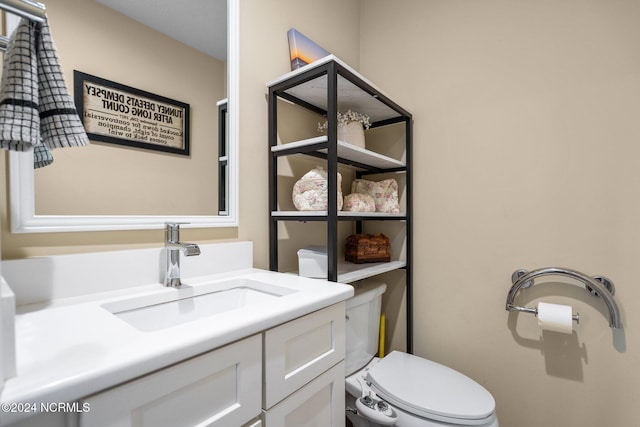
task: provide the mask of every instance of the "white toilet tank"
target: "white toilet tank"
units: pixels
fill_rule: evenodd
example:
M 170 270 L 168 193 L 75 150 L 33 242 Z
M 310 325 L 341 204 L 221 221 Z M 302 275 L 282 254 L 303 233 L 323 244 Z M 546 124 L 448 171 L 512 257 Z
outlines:
M 381 305 L 382 294 L 386 291 L 386 284 L 377 282 L 368 282 L 355 285 L 355 295 L 346 302 L 346 347 L 345 368 L 347 377 L 365 366 L 378 352 Z

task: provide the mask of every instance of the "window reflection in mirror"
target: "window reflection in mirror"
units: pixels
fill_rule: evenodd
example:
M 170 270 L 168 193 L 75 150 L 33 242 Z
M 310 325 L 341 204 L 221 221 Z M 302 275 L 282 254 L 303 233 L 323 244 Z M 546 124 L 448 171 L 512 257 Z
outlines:
M 227 98 L 218 102 L 218 154 L 219 158 L 218 163 L 218 203 L 219 215 L 228 215 L 228 200 L 227 196 L 228 190 L 228 177 L 229 173 L 228 168 L 228 154 L 229 150 L 228 145 L 228 134 L 227 130 L 228 126 L 228 105 Z

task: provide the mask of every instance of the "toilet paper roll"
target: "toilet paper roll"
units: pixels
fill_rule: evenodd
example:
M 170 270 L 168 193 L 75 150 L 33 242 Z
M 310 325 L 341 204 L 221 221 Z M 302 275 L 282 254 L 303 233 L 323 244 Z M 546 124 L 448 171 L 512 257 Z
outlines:
M 537 308 L 538 312 L 537 314 L 539 326 L 544 330 L 552 331 L 569 334 L 572 334 L 573 329 L 572 318 L 572 307 L 570 306 L 539 302 Z

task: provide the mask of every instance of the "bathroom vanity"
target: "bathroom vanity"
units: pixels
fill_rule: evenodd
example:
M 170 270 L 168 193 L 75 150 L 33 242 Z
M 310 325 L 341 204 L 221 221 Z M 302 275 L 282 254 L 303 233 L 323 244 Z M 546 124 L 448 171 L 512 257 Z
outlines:
M 159 283 L 103 291 L 95 294 L 70 296 L 44 304 L 19 305 L 16 320 L 17 376 L 6 381 L 0 395 L 3 411 L 0 415 L 0 426 L 24 427 L 129 426 L 266 426 L 344 425 L 345 300 L 354 294 L 351 286 L 249 268 L 202 274 L 211 265 L 211 257 L 217 258 L 236 244 L 202 245 L 202 258 L 183 263 L 184 285 L 181 289 L 166 288 Z M 10 285 L 19 266 L 10 261 L 3 263 L 3 271 Z M 69 255 L 60 260 L 50 259 L 44 265 L 61 262 L 56 274 L 64 274 Z M 65 280 L 77 281 L 83 267 Z M 57 293 L 56 277 L 49 292 Z M 161 258 L 159 251 L 144 256 Z M 79 256 L 78 261 L 88 262 L 86 256 Z M 29 297 L 18 293 L 17 300 Z M 129 260 L 135 251 L 127 251 Z
M 194 426 L 198 425 L 223 426 L 272 426 L 339 425 L 337 420 L 344 417 L 342 397 L 344 393 L 344 303 L 340 303 L 212 351 L 83 399 L 79 410 L 88 409 L 79 415 L 79 427 L 122 426 Z M 258 419 L 264 410 L 263 420 Z

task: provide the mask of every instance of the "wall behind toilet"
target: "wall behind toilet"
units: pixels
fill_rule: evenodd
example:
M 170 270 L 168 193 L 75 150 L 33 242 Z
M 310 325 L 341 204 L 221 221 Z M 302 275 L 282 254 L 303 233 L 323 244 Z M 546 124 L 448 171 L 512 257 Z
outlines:
M 185 241 L 253 240 L 255 266 L 268 267 L 267 199 L 265 181 L 267 174 L 267 133 L 266 82 L 289 71 L 286 31 L 293 26 L 357 69 L 414 114 L 415 230 L 415 352 L 466 373 L 487 387 L 496 398 L 501 425 L 523 427 L 552 426 L 627 427 L 636 421 L 634 402 L 640 401 L 640 359 L 637 302 L 640 298 L 634 271 L 638 252 L 640 204 L 634 197 L 640 184 L 637 118 L 640 114 L 637 3 L 633 1 L 558 1 L 370 0 L 241 0 L 240 107 L 240 228 L 234 229 L 185 230 Z M 514 336 L 503 307 L 513 269 L 530 268 L 559 265 L 611 277 L 617 285 L 616 298 L 622 309 L 628 344 L 625 353 L 613 348 L 610 329 L 597 301 L 547 297 L 550 302 L 572 303 L 583 318 L 564 364 L 558 361 L 562 342 L 542 341 L 533 316 L 519 315 Z M 72 233 L 19 236 L 9 234 L 5 207 L 2 225 L 3 254 L 12 253 L 12 258 L 57 253 L 162 245 L 162 232 Z M 393 346 L 401 346 L 404 327 L 397 325 Z
M 637 424 L 636 402 L 640 401 L 640 338 L 639 289 L 636 271 L 640 233 L 640 168 L 637 163 L 640 156 L 640 53 L 638 49 L 640 5 L 637 1 L 566 0 L 558 1 L 370 0 L 362 2 L 360 71 L 414 113 L 415 286 L 415 353 L 452 366 L 487 386 L 496 399 L 501 426 L 626 427 Z M 507 315 L 504 305 L 512 271 L 558 265 L 610 277 L 617 286 L 616 299 L 624 314 L 626 352 L 615 349 L 604 304 L 564 285 L 568 280 L 552 277 L 553 285 L 539 284 L 530 291 L 548 301 L 572 305 L 582 318 L 573 336 L 541 333 L 533 315 Z M 516 301 L 534 305 L 534 301 L 523 296 Z

